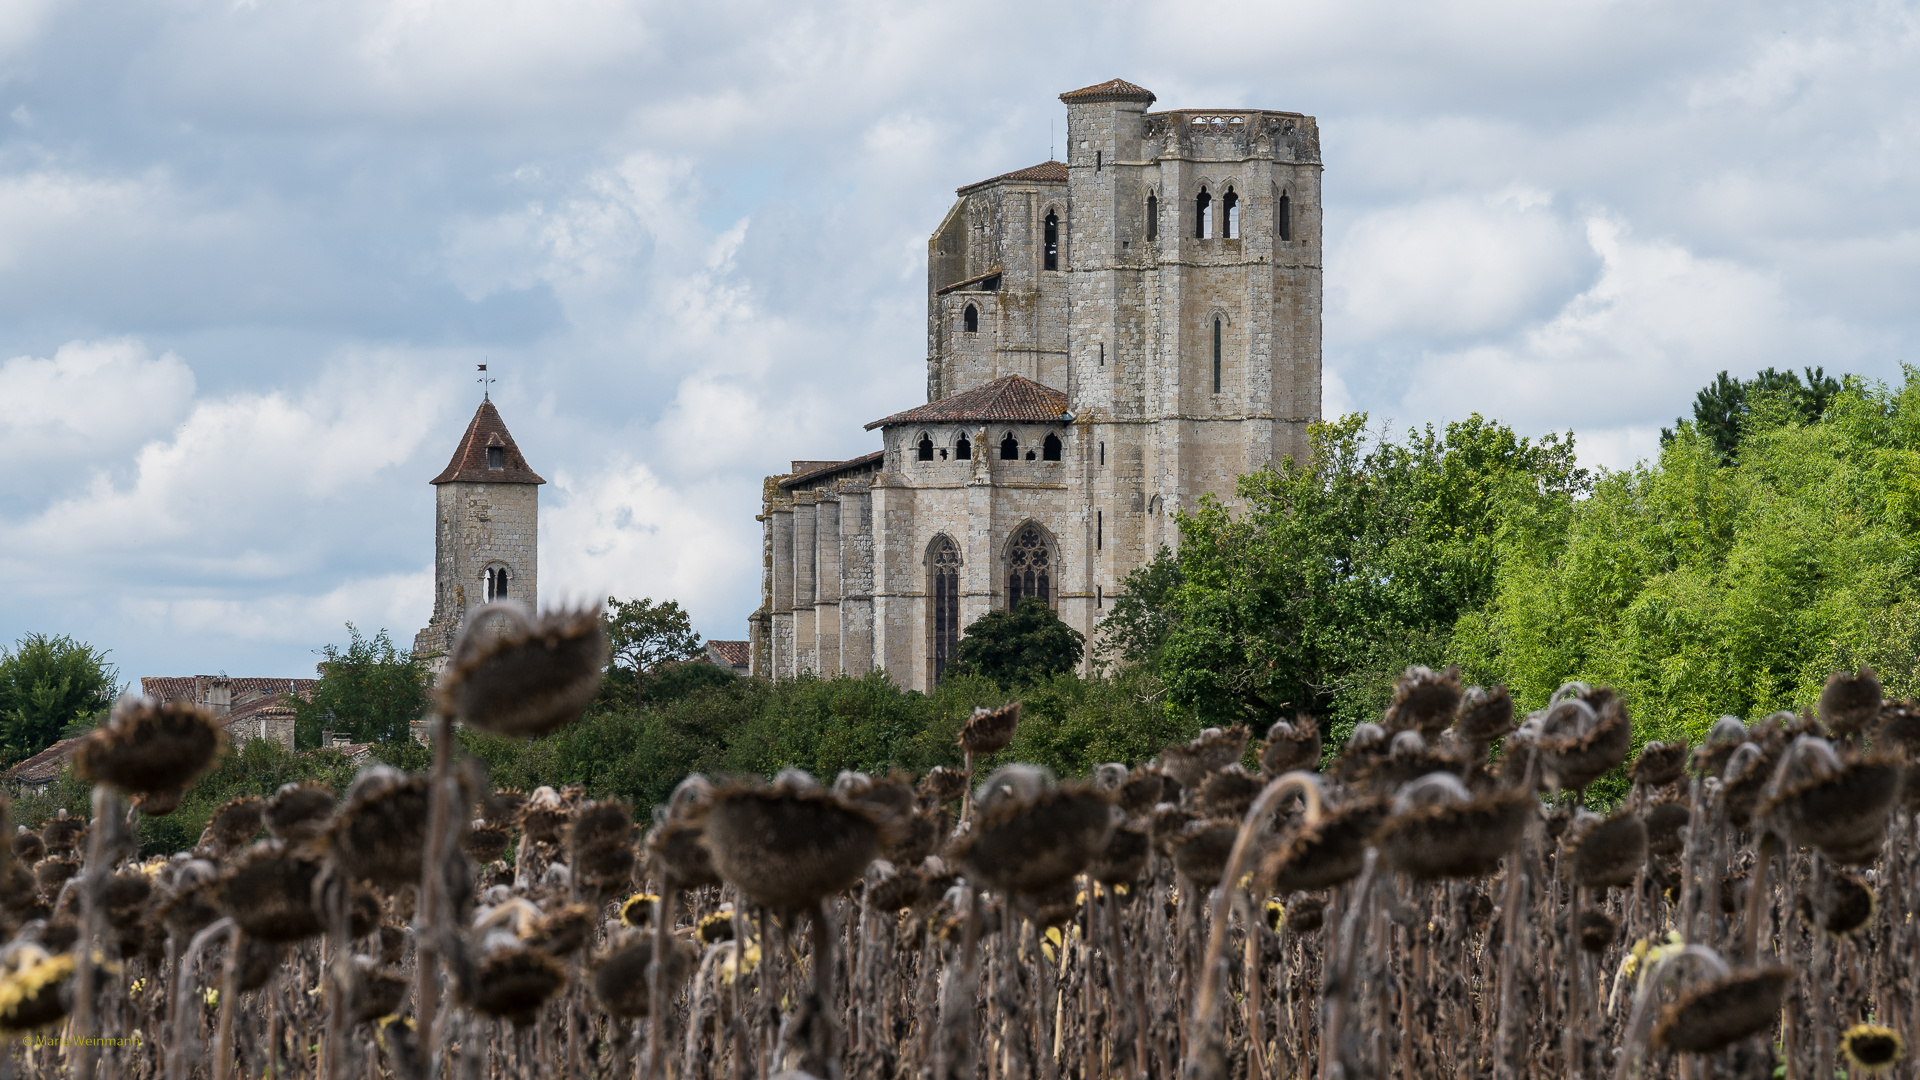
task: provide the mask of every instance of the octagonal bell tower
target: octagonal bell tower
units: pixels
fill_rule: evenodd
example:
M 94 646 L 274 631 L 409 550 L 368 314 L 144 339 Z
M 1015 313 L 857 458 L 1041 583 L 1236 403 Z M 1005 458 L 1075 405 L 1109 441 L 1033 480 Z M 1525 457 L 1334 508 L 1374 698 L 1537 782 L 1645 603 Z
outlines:
M 436 489 L 436 523 L 435 606 L 430 624 L 416 635 L 414 654 L 439 670 L 468 611 L 492 600 L 511 599 L 537 611 L 537 533 L 538 487 L 546 482 L 529 467 L 490 399 L 483 399 L 445 470 L 430 482 Z

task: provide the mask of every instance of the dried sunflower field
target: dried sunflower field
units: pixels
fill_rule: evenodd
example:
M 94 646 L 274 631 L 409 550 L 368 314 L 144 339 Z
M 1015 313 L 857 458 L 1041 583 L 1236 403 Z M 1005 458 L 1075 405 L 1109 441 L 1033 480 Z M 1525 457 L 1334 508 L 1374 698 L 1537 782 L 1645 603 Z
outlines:
M 135 815 L 165 815 L 222 750 L 218 726 L 195 708 L 126 700 L 76 756 L 76 770 L 95 785 L 91 819 L 65 815 L 14 836 L 0 878 L 7 942 L 0 954 L 0 1077 L 798 1078 L 1001 1078 L 1724 1077 L 1915 1075 L 1904 1042 L 1920 1021 L 1917 816 L 1920 802 L 1920 705 L 1885 701 L 1872 671 L 1834 675 L 1813 714 L 1718 720 L 1702 745 L 1647 743 L 1630 763 L 1631 795 L 1604 813 L 1584 806 L 1585 789 L 1633 753 L 1629 715 L 1609 689 L 1568 683 L 1542 711 L 1518 717 L 1505 691 L 1462 686 L 1454 671 L 1407 670 L 1381 722 L 1362 724 L 1329 760 L 1312 719 L 1275 723 L 1257 744 L 1244 728 L 1210 729 L 1141 766 L 1105 765 L 1081 781 L 1015 763 L 975 777 L 972 762 L 1008 746 L 1019 706 L 978 712 L 960 734 L 966 766 L 916 777 L 783 773 L 768 782 L 688 777 L 642 829 L 628 806 L 570 790 L 498 791 L 453 748 L 452 724 L 522 738 L 569 724 L 595 692 L 607 652 L 597 611 L 529 615 L 503 605 L 482 609 L 442 679 L 432 772 L 366 769 L 343 798 L 303 783 L 223 806 L 191 853 L 140 862 L 132 840 Z

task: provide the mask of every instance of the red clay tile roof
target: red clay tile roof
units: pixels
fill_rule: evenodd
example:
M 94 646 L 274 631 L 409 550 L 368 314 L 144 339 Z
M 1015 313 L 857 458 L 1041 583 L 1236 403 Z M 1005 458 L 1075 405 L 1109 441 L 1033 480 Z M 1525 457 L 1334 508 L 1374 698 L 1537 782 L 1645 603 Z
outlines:
M 453 482 L 469 482 L 541 484 L 547 482 L 533 472 L 514 442 L 491 400 L 483 400 L 446 469 L 429 483 L 436 485 Z M 486 449 L 497 446 L 504 448 L 504 468 L 499 470 L 488 469 Z
M 955 193 L 961 194 L 992 183 L 1003 182 L 1049 183 L 1053 182 L 1064 183 L 1068 181 L 1068 168 L 1063 162 L 1050 160 L 1040 164 L 993 177 L 958 188 Z
M 732 667 L 744 667 L 749 665 L 750 655 L 750 642 L 743 640 L 719 640 L 709 639 L 706 644 L 709 653 Z
M 1153 93 L 1139 86 L 1117 78 L 1106 82 L 1063 93 L 1058 97 L 1062 102 L 1072 104 L 1118 101 L 1136 101 L 1151 104 L 1158 99 Z
M 879 471 L 885 451 L 876 451 L 856 458 L 824 465 L 779 481 L 779 486 L 784 489 L 791 490 L 811 482 L 831 479 L 844 474 L 865 474 Z
M 228 679 L 231 686 L 231 700 L 236 701 L 251 692 L 267 695 L 291 693 L 304 696 L 310 693 L 317 684 L 317 679 L 302 679 L 246 677 Z M 141 694 L 161 701 L 176 700 L 197 701 L 196 676 L 182 677 L 142 677 L 141 682 Z M 214 678 L 207 675 L 198 678 Z
M 1017 375 L 1011 375 L 949 397 L 869 423 L 865 429 L 903 424 L 966 421 L 1059 422 L 1066 411 L 1067 399 L 1065 393 Z
M 13 766 L 8 772 L 8 778 L 29 783 L 45 783 L 51 781 L 67 763 L 85 736 L 58 741 L 44 750 Z

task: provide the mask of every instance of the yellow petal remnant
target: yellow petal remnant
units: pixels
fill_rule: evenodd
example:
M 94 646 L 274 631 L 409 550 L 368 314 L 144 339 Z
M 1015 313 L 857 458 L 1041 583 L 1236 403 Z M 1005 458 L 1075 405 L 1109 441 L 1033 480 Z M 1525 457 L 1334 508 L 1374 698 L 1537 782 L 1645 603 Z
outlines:
M 38 947 L 27 947 L 17 953 L 4 976 L 0 976 L 0 1031 L 23 1032 L 46 1026 L 64 1018 L 69 1008 L 65 987 L 75 968 L 74 957 L 69 953 L 51 957 Z
M 761 951 L 756 941 L 748 940 L 743 954 L 737 941 L 723 944 L 723 957 L 717 965 L 720 980 L 723 985 L 731 985 L 736 977 L 743 973 L 751 973 L 756 969 L 761 959 Z
M 619 908 L 619 920 L 622 926 L 636 928 L 650 925 L 655 903 L 660 899 L 656 894 L 637 892 L 624 899 Z

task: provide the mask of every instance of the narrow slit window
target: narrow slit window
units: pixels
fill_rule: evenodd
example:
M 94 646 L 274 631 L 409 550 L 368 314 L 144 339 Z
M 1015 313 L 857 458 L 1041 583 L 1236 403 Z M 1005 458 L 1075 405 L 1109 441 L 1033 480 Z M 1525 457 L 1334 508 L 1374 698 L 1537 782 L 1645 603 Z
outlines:
M 1045 218 L 1044 227 L 1044 269 L 1050 271 L 1058 270 L 1059 223 L 1057 215 L 1050 211 Z
M 932 461 L 934 457 L 934 443 L 929 436 L 923 435 L 918 442 L 917 451 L 917 460 L 922 461 Z
M 956 439 L 954 456 L 956 460 L 971 460 L 971 446 L 970 441 L 964 434 Z
M 1223 238 L 1233 239 L 1240 237 L 1239 218 L 1239 202 L 1237 193 L 1230 187 L 1222 199 Z
M 1096 585 L 1096 608 L 1103 608 L 1103 587 Z
M 1103 166 L 1103 152 L 1099 150 L 1096 150 L 1096 172 L 1101 171 Z
M 1146 239 L 1152 241 L 1157 239 L 1157 221 L 1158 215 L 1157 196 L 1150 193 L 1146 201 Z
M 978 309 L 970 303 L 965 306 L 963 314 L 963 332 L 975 334 L 978 330 L 979 318 Z
M 504 447 L 496 446 L 488 446 L 486 450 L 487 469 L 494 471 L 500 471 L 505 469 L 505 456 Z
M 1103 550 L 1103 511 L 1096 510 L 1096 550 Z
M 1212 352 L 1212 371 L 1213 393 L 1217 394 L 1221 392 L 1222 376 L 1222 320 L 1216 316 L 1213 327 Z
M 1212 197 L 1204 186 L 1195 199 L 1195 237 L 1199 239 L 1207 239 L 1212 237 L 1211 209 Z
M 1019 460 L 1019 449 L 1017 439 L 1009 432 L 1000 443 L 1000 460 Z
M 1100 342 L 1098 348 L 1098 362 L 1099 366 L 1104 367 L 1104 342 Z
M 1290 204 L 1290 197 L 1283 192 L 1278 199 L 1276 211 L 1276 222 L 1278 235 L 1282 241 L 1291 241 Z
M 1042 459 L 1049 461 L 1060 461 L 1062 457 L 1062 442 L 1057 434 L 1049 433 L 1043 441 L 1042 454 Z
M 1104 440 L 1098 443 L 1098 464 L 1103 468 L 1105 463 L 1105 449 Z

